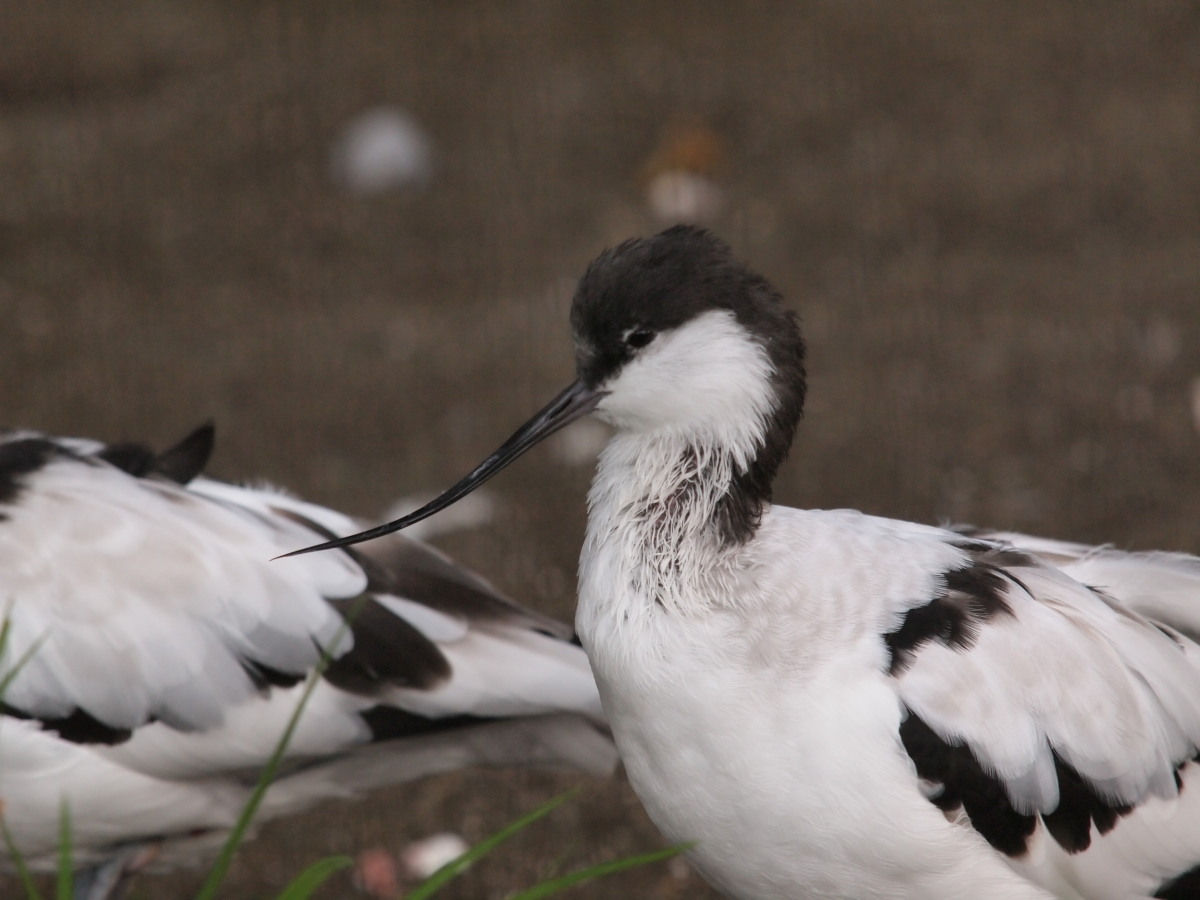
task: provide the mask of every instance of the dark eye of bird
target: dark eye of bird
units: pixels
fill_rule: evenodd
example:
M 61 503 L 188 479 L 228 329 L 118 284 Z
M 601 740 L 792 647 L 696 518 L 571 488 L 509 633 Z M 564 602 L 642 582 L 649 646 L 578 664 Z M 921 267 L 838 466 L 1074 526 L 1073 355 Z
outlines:
M 651 342 L 655 336 L 655 332 L 649 329 L 643 328 L 636 328 L 629 333 L 625 339 L 627 346 L 634 349 L 639 349 L 645 346 Z

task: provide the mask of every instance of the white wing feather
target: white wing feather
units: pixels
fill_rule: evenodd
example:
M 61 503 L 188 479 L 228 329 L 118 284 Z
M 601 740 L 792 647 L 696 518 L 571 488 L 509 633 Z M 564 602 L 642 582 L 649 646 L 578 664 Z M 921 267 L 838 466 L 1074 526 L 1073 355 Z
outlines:
M 944 738 L 970 747 L 985 768 L 1003 780 L 1015 808 L 1024 813 L 1053 811 L 1059 800 L 1052 750 L 1090 781 L 1101 795 L 1119 804 L 1135 804 L 1150 794 L 1175 797 L 1174 769 L 1194 754 L 1200 742 L 1200 649 L 1186 639 L 1173 640 L 1149 623 L 1049 567 L 1018 569 L 1005 595 L 1013 614 L 990 620 L 967 651 L 931 642 L 916 654 L 913 664 L 898 676 L 900 698 Z
M 52 461 L 33 475 L 0 530 L 0 594 L 9 605 L 10 638 L 3 669 L 25 659 L 4 697 L 9 705 L 42 716 L 65 716 L 78 706 L 110 726 L 131 729 L 155 717 L 180 728 L 203 729 L 220 723 L 225 708 L 249 699 L 258 689 L 241 664 L 250 659 L 286 672 L 304 672 L 317 658 L 314 642 L 329 643 L 341 622 L 325 598 L 354 596 L 367 585 L 362 571 L 344 554 L 318 554 L 271 563 L 271 558 L 313 540 L 313 532 L 279 515 L 269 521 L 254 510 L 205 497 L 166 481 L 135 479 L 114 468 L 65 457 Z M 255 491 L 242 490 L 244 497 L 259 499 Z

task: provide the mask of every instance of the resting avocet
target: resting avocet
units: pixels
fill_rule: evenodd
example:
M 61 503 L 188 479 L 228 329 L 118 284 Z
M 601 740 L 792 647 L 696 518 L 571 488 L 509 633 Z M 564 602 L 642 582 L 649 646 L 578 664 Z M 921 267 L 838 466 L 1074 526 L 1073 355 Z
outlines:
M 0 434 L 0 599 L 9 629 L 0 671 L 11 675 L 0 706 L 0 796 L 4 822 L 25 862 L 38 869 L 56 865 L 61 804 L 69 806 L 75 863 L 95 867 L 77 879 L 81 896 L 102 897 L 132 869 L 200 861 L 225 838 L 280 737 L 324 646 L 334 657 L 301 717 L 281 776 L 267 795 L 257 822 L 295 811 L 322 800 L 470 765 L 569 765 L 606 772 L 616 761 L 594 684 L 585 656 L 568 627 L 511 603 L 481 578 L 415 540 L 390 543 L 372 556 L 351 552 L 272 562 L 285 549 L 360 528 L 346 516 L 269 489 L 236 486 L 201 476 L 213 443 L 212 427 L 203 427 L 163 454 L 132 444 L 111 445 L 19 431 Z M 335 640 L 352 611 L 350 631 Z
M 791 443 L 805 395 L 804 347 L 796 322 L 773 287 L 707 232 L 680 227 L 606 251 L 588 267 L 570 310 L 579 378 L 464 480 L 414 515 L 365 533 L 363 539 L 406 526 L 456 501 L 550 433 L 592 410 L 617 429 L 598 462 L 581 562 L 577 625 L 632 784 L 655 822 L 670 840 L 695 842 L 690 857 L 713 885 L 735 898 L 843 898 L 857 900 L 1122 900 L 1200 896 L 1200 786 L 1196 760 L 1200 736 L 1200 559 L 1187 555 L 1123 553 L 1014 535 L 949 530 L 844 511 L 809 511 L 771 505 L 771 482 Z

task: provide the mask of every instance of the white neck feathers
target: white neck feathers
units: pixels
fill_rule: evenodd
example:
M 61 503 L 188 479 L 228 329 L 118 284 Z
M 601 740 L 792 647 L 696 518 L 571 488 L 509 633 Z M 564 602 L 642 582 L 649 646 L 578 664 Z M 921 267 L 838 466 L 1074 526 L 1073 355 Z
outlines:
M 719 529 L 719 507 L 760 450 L 773 402 L 772 366 L 764 350 L 727 311 L 714 310 L 665 335 L 619 373 L 597 413 L 619 428 L 601 455 L 589 499 L 589 527 L 580 584 L 585 593 L 591 576 L 597 589 L 612 597 L 615 591 L 637 604 L 697 610 L 722 593 L 714 581 L 728 578 L 739 549 L 723 541 Z

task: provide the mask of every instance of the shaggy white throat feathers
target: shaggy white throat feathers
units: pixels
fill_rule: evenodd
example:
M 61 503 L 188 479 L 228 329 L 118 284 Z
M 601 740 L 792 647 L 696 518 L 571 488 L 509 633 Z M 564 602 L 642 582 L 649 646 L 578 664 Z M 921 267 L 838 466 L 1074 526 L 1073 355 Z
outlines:
M 308 549 L 343 545 L 394 531 L 446 508 L 556 430 L 593 411 L 618 429 L 597 464 L 580 567 L 577 625 L 633 786 L 656 824 L 670 840 L 695 842 L 690 857 L 711 882 L 732 897 L 867 900 L 1048 900 L 1116 900 L 1200 897 L 1200 787 L 1196 774 L 1200 719 L 1200 558 L 1177 554 L 1128 554 L 1017 535 L 937 528 L 845 511 L 797 510 L 771 504 L 771 483 L 791 444 L 805 398 L 804 347 L 795 318 L 771 285 L 707 232 L 682 226 L 605 251 L 586 269 L 571 308 L 578 379 L 463 480 L 424 508 L 394 523 Z

